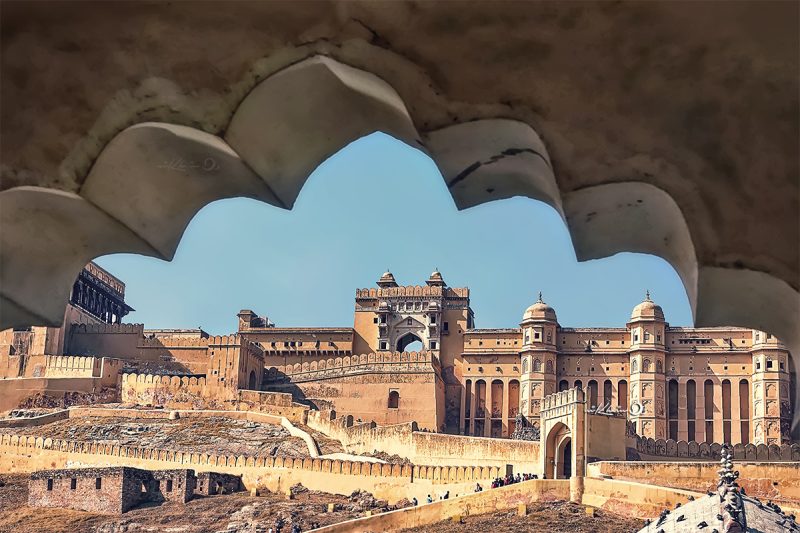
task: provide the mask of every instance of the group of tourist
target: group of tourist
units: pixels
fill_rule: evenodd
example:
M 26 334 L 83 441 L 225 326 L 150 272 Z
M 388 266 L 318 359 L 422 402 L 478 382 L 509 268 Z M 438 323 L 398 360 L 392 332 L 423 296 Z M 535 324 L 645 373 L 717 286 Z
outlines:
M 504 477 L 499 477 L 492 481 L 491 488 L 496 488 L 534 479 L 539 479 L 538 475 L 525 473 L 523 474 L 517 473 L 516 476 L 510 474 Z M 475 492 L 479 492 L 483 490 L 479 483 L 477 484 Z
M 519 473 L 515 476 L 510 474 L 504 477 L 499 477 L 492 481 L 491 488 L 496 488 L 521 482 L 540 478 L 537 474 Z M 449 490 L 442 493 L 438 498 L 440 501 L 449 499 L 450 495 Z M 483 487 L 477 482 L 474 493 L 483 492 Z M 434 498 L 428 493 L 426 501 L 429 504 L 434 502 Z M 411 499 L 411 503 L 414 507 L 418 505 L 418 501 L 416 497 Z

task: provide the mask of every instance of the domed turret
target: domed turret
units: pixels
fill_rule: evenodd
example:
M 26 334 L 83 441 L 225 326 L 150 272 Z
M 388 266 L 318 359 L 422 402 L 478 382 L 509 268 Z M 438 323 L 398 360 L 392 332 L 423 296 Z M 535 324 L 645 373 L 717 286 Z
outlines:
M 663 311 L 661 307 L 651 300 L 649 291 L 647 291 L 645 300 L 636 306 L 633 310 L 631 316 L 631 322 L 642 320 L 657 320 L 664 321 L 665 319 Z
M 429 278 L 425 283 L 429 286 L 444 286 L 445 283 L 441 274 L 437 267 L 431 274 Z
M 556 311 L 550 306 L 545 303 L 542 299 L 542 293 L 539 291 L 539 296 L 537 301 L 534 304 L 527 308 L 523 316 L 523 322 L 529 320 L 542 320 L 557 321 Z
M 378 286 L 382 288 L 391 287 L 397 287 L 398 285 L 392 273 L 388 269 L 380 278 L 377 283 Z

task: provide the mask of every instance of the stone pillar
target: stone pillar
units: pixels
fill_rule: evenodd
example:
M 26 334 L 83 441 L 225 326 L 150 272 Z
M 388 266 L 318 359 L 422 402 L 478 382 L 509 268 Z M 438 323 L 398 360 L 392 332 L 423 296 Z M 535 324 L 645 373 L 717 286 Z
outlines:
M 463 435 L 465 430 L 465 422 L 466 400 L 466 392 L 467 388 L 466 384 L 466 380 L 463 381 L 462 389 L 460 405 L 459 428 L 459 434 Z
M 705 441 L 705 417 L 704 380 L 702 376 L 698 376 L 694 378 L 696 383 L 695 400 L 695 440 L 697 443 L 701 443 Z
M 581 504 L 584 491 L 584 476 L 580 475 L 574 475 L 570 477 L 570 501 L 574 503 Z M 576 463 L 576 470 L 578 465 Z
M 713 379 L 714 385 L 714 392 L 713 396 L 714 400 L 714 415 L 713 419 L 714 435 L 714 442 L 722 443 L 724 441 L 723 422 L 722 388 L 720 380 Z
M 503 403 L 501 407 L 501 411 L 502 425 L 501 434 L 504 438 L 509 436 L 509 427 L 508 423 L 509 413 L 509 406 L 510 394 L 509 379 L 504 377 L 503 381 Z
M 742 442 L 740 409 L 740 401 L 739 378 L 731 379 L 731 430 L 731 444 L 738 444 Z
M 687 389 L 686 380 L 683 379 L 679 379 L 678 384 L 678 427 L 677 440 L 682 440 L 686 441 L 688 437 L 688 425 L 687 402 Z
M 485 418 L 484 429 L 484 437 L 491 437 L 491 427 L 492 423 L 491 419 L 492 411 L 492 379 L 488 378 L 486 382 L 486 406 L 484 414 Z
M 472 392 L 470 396 L 470 435 L 475 435 L 475 421 L 477 418 L 476 412 L 477 398 L 477 382 L 473 379 L 472 388 Z

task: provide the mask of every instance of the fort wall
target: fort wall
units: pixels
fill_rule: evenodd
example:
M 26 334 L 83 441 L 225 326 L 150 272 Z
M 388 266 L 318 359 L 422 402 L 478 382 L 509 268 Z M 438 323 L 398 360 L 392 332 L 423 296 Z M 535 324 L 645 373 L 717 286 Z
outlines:
M 581 503 L 625 515 L 641 518 L 652 518 L 665 509 L 674 509 L 677 504 L 684 504 L 691 498 L 698 498 L 705 495 L 702 493 L 615 479 L 601 479 L 587 477 L 583 479 L 583 494 Z
M 122 376 L 120 384 L 120 396 L 122 404 L 131 404 L 147 406 L 161 406 L 171 408 L 203 408 L 214 402 L 207 397 L 206 376 L 187 376 L 140 374 L 131 374 L 127 373 Z
M 405 352 L 383 353 L 374 353 L 307 361 L 303 363 L 268 368 L 266 379 L 270 390 L 292 392 L 295 396 L 311 402 L 319 409 L 335 409 L 365 420 L 373 420 L 382 425 L 390 425 L 416 419 L 420 427 L 439 431 L 443 422 L 443 408 L 431 399 L 441 397 L 444 393 L 438 358 L 431 352 Z M 392 403 L 389 396 L 394 396 L 396 401 Z
M 539 442 L 518 440 L 461 436 L 419 431 L 415 422 L 378 427 L 374 422 L 357 423 L 352 415 L 344 415 L 338 418 L 333 411 L 309 411 L 308 416 L 308 426 L 342 442 L 346 450 L 351 453 L 371 453 L 377 451 L 408 458 L 411 462 L 455 466 L 463 466 L 478 463 L 496 466 L 504 473 L 506 465 L 512 465 L 515 472 L 541 474 L 539 462 Z
M 208 387 L 207 376 L 188 376 L 124 373 L 120 381 L 120 397 L 122 403 L 146 406 L 160 406 L 170 409 L 217 409 L 229 411 L 249 411 L 262 412 L 285 417 L 294 422 L 304 423 L 307 407 L 292 403 L 292 395 L 287 393 L 240 390 L 231 398 L 215 394 L 213 389 Z
M 615 479 L 620 479 L 648 483 L 656 480 L 658 484 L 673 487 L 701 492 L 715 490 L 719 481 L 718 462 L 688 462 L 684 463 L 664 462 L 628 462 L 602 461 L 587 465 L 587 474 L 592 477 L 610 476 Z M 747 495 L 774 500 L 800 502 L 800 462 L 782 463 L 744 462 L 736 461 L 733 467 L 741 473 L 737 481 L 746 491 Z
M 629 447 L 636 449 L 634 454 L 632 449 L 628 459 L 637 459 L 645 461 L 704 461 L 718 461 L 723 444 L 717 443 L 702 443 L 648 438 L 639 436 L 629 437 Z M 800 443 L 778 445 L 750 444 L 737 444 L 732 447 L 734 461 L 762 461 L 777 462 L 800 461 Z
M 102 389 L 101 379 L 92 377 L 56 378 L 39 377 L 41 378 L 20 378 L 0 380 L 0 412 L 11 410 L 18 406 L 21 402 L 29 397 L 38 393 L 53 397 L 58 397 L 71 392 L 96 392 Z
M 77 356 L 48 356 L 46 360 L 45 376 L 49 378 L 58 377 L 91 377 L 100 378 L 101 387 L 116 387 L 119 373 L 125 363 L 120 359 L 105 357 Z
M 526 505 L 539 501 L 556 501 L 569 499 L 569 480 L 531 480 L 528 481 L 431 503 L 338 523 L 312 530 L 316 533 L 364 533 L 378 531 L 395 531 L 429 525 L 456 517 L 464 517 L 517 508 L 521 503 Z
M 191 468 L 198 472 L 213 471 L 241 476 L 246 488 L 265 487 L 272 491 L 285 492 L 298 481 L 310 489 L 348 495 L 355 490 L 368 490 L 377 497 L 393 503 L 403 498 L 416 497 L 423 502 L 426 495 L 450 490 L 454 494 L 471 492 L 476 482 L 486 483 L 500 475 L 498 467 L 460 467 L 387 464 L 314 458 L 291 458 L 264 456 L 229 456 L 130 446 L 123 446 L 18 435 L 2 434 L 0 438 L 0 470 L 7 472 L 27 472 L 44 469 L 72 467 L 129 466 L 154 470 L 181 468 Z
M 12 428 L 33 427 L 43 425 L 70 418 L 70 411 L 65 409 L 29 418 L 20 418 L 0 419 L 0 428 Z
M 64 349 L 65 353 L 72 355 L 107 355 L 123 359 L 134 359 L 140 356 L 137 346 L 143 335 L 144 326 L 140 324 L 113 324 L 97 323 L 95 324 L 73 324 L 70 329 Z

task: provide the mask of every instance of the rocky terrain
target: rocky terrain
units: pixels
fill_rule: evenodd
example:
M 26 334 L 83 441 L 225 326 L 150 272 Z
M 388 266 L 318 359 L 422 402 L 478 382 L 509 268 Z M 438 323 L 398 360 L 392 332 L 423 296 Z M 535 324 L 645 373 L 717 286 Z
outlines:
M 308 448 L 302 439 L 290 436 L 287 430 L 280 426 L 234 419 L 220 416 L 207 418 L 184 418 L 175 420 L 161 419 L 134 419 L 123 417 L 88 417 L 72 418 L 22 430 L 0 428 L 0 432 L 24 433 L 28 435 L 122 445 L 151 447 L 210 454 L 308 456 Z M 334 450 L 335 444 L 328 442 L 327 447 Z
M 276 493 L 255 497 L 243 493 L 195 499 L 184 505 L 168 503 L 154 506 L 145 506 L 117 516 L 59 509 L 47 509 L 27 507 L 27 475 L 0 476 L 0 532 L 4 533 L 24 529 L 25 533 L 141 533 L 145 532 L 172 533 L 262 533 L 283 523 L 282 533 L 288 533 L 296 522 L 303 531 L 363 516 L 366 510 L 383 511 L 391 509 L 386 503 L 365 492 L 355 492 L 350 497 L 307 490 L 299 484 L 291 488 L 291 498 Z M 328 512 L 328 504 L 334 504 L 333 512 Z
M 491 532 L 496 533 L 556 533 L 560 532 L 575 533 L 629 533 L 638 531 L 644 524 L 642 520 L 624 517 L 597 509 L 594 516 L 587 515 L 584 506 L 566 502 L 540 502 L 529 506 L 528 516 L 517 516 L 516 511 L 507 511 L 484 515 L 467 517 L 461 520 L 451 520 L 416 528 L 403 530 L 406 533 L 428 533 L 432 531 L 439 533 Z

